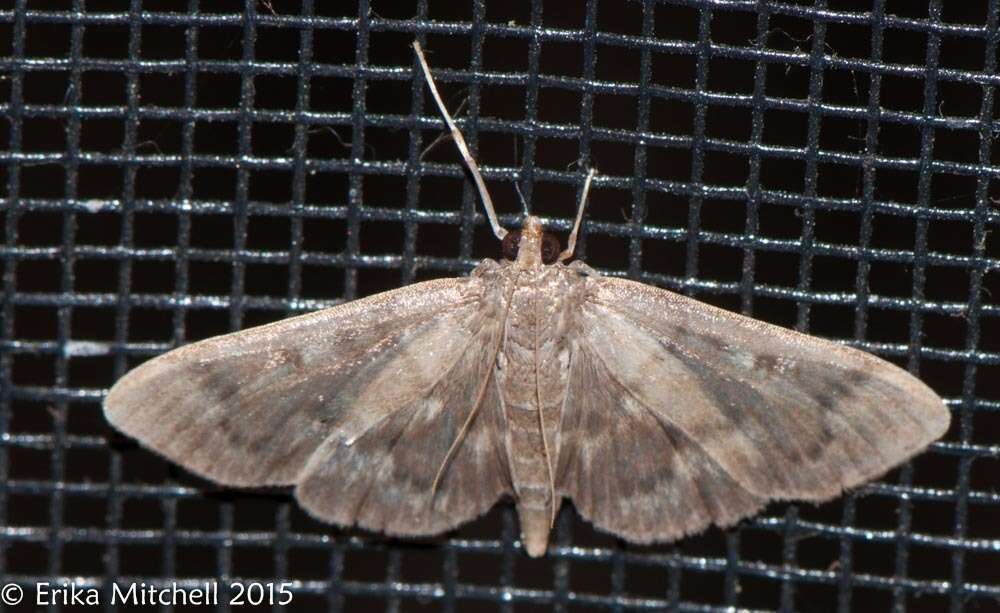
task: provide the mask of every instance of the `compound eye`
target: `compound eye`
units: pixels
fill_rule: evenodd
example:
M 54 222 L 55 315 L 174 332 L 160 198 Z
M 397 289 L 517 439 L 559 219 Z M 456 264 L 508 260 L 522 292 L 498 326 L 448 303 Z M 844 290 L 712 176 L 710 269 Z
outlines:
M 501 247 L 503 256 L 506 260 L 513 261 L 517 258 L 521 236 L 521 230 L 514 230 L 507 233 L 502 240 Z
M 556 262 L 561 250 L 560 244 L 557 238 L 551 234 L 545 233 L 543 235 L 541 252 L 543 264 L 550 265 Z

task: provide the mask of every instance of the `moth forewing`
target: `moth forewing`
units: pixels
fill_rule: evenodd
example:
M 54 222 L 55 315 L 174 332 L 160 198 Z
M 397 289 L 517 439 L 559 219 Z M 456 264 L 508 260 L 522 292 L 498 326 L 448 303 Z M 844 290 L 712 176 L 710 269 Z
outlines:
M 454 342 L 446 347 L 439 339 L 456 334 L 474 338 L 472 328 L 484 325 L 481 308 L 482 286 L 473 278 L 429 281 L 305 315 L 187 345 L 142 364 L 118 381 L 107 394 L 103 409 L 109 422 L 144 445 L 202 476 L 224 484 L 238 486 L 289 485 L 297 482 L 307 461 L 326 438 L 349 438 L 427 389 L 436 378 L 435 365 L 417 359 L 405 349 L 426 346 L 444 357 L 459 350 Z M 401 372 L 394 387 L 380 390 L 386 401 L 380 404 L 369 384 L 392 367 Z

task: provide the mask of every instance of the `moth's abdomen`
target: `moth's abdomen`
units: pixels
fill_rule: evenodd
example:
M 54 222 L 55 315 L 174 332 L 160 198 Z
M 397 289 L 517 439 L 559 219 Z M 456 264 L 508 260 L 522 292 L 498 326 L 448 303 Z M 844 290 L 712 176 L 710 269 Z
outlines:
M 507 415 L 508 439 L 518 512 L 524 544 L 530 555 L 539 556 L 545 553 L 553 510 L 545 451 L 537 411 L 520 407 L 511 407 Z
M 506 430 L 506 441 L 523 541 L 530 555 L 542 555 L 546 547 L 552 513 L 551 491 L 546 445 L 543 436 L 535 383 L 534 343 L 512 328 L 509 331 L 505 349 L 501 357 L 498 375 L 504 398 Z M 526 324 L 521 318 L 515 317 L 511 324 Z

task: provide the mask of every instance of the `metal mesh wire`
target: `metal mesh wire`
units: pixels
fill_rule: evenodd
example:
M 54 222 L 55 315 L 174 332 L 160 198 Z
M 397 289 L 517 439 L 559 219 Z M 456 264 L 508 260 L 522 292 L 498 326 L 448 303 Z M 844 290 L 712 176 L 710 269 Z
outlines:
M 0 334 L 0 574 L 32 595 L 38 580 L 102 589 L 132 581 L 194 585 L 208 579 L 291 581 L 292 608 L 493 610 L 572 609 L 783 610 L 996 610 L 1000 605 L 1000 261 L 996 95 L 999 2 L 880 0 L 755 1 L 751 0 L 444 2 L 72 2 L 16 1 L 0 8 L 0 149 L 3 301 Z M 101 396 L 129 367 L 179 344 L 427 278 L 461 273 L 498 252 L 470 183 L 421 82 L 409 44 L 416 36 L 429 51 L 436 77 L 478 156 L 507 226 L 519 223 L 516 181 L 533 209 L 565 233 L 588 166 L 600 169 L 577 254 L 595 267 L 680 291 L 762 319 L 839 339 L 907 366 L 946 398 L 955 416 L 950 432 L 925 454 L 879 481 L 824 506 L 776 504 L 731 531 L 712 530 L 670 546 L 634 548 L 598 532 L 564 508 L 548 557 L 529 561 L 517 548 L 516 520 L 508 504 L 445 538 L 399 542 L 310 521 L 285 492 L 233 492 L 200 481 L 110 431 L 100 413 Z

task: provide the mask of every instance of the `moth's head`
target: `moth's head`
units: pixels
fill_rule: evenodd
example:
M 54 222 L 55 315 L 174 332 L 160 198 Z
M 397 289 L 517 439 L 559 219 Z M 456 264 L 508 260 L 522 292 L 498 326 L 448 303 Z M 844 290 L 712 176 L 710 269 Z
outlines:
M 516 261 L 524 267 L 536 267 L 541 264 L 550 265 L 556 262 L 561 251 L 560 243 L 554 235 L 545 232 L 540 220 L 536 217 L 528 215 L 525 219 L 521 229 L 508 232 L 502 240 L 502 249 L 503 257 L 510 261 Z

